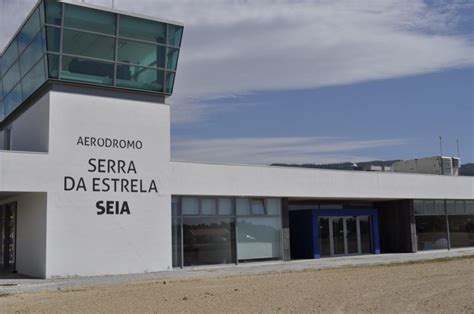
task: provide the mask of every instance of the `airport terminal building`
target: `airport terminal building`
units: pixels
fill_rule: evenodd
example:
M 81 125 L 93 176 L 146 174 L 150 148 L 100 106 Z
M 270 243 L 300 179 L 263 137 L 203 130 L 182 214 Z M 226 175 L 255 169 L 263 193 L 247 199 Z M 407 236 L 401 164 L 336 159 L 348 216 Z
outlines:
M 346 255 L 395 253 L 474 246 L 474 180 L 468 177 L 420 174 L 309 169 L 262 166 L 212 164 L 174 161 L 170 157 L 170 108 L 165 99 L 172 94 L 184 27 L 179 23 L 88 5 L 70 0 L 41 0 L 35 7 L 1 54 L 0 63 L 0 270 L 43 278 L 151 272 L 198 265 L 247 263 L 256 261 L 325 258 Z

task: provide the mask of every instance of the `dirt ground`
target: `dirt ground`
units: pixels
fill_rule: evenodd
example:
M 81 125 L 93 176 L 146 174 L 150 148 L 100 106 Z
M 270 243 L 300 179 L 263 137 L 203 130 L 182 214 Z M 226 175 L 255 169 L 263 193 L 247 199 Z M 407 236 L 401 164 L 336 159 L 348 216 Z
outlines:
M 206 313 L 223 312 L 258 312 L 271 313 L 280 311 L 300 313 L 313 312 L 389 312 L 394 313 L 417 312 L 474 313 L 474 257 L 451 260 L 399 265 L 362 267 L 282 273 L 274 273 L 223 278 L 214 278 L 170 281 L 134 282 L 109 286 L 24 294 L 0 295 L 0 312 L 122 312 L 158 312 L 162 313 L 181 312 Z

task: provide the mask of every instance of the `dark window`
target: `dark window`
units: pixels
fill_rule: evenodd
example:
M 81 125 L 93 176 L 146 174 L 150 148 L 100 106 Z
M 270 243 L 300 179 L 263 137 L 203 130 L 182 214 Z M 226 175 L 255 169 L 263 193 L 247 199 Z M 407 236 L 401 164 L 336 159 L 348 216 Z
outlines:
M 159 70 L 155 69 L 121 64 L 117 66 L 117 77 L 116 84 L 117 86 L 144 90 L 159 91 L 157 92 L 163 91 L 164 79 L 164 71 Z
M 44 54 L 43 46 L 43 42 L 44 38 L 42 33 L 39 33 L 35 38 L 30 44 L 20 57 L 20 69 L 22 78 L 31 68 Z
M 417 236 L 418 250 L 426 250 L 443 249 L 447 249 L 448 245 L 446 225 L 446 218 L 443 214 L 443 216 L 415 216 Z
M 49 54 L 48 55 L 48 65 L 49 77 L 52 78 L 58 78 L 59 72 L 59 55 Z
M 46 23 L 49 24 L 57 25 L 61 25 L 61 7 L 62 5 L 55 0 L 45 0 L 45 7 Z
M 63 37 L 63 53 L 89 57 L 102 59 L 113 60 L 115 53 L 115 38 L 110 37 L 81 32 L 78 31 L 64 30 Z
M 175 48 L 168 48 L 167 51 L 167 69 L 171 70 L 176 71 L 177 65 L 178 60 L 179 50 Z
M 455 248 L 462 247 L 467 247 L 474 246 L 474 215 L 458 215 L 454 216 L 448 216 L 451 243 L 451 247 Z
M 113 63 L 100 62 L 98 61 L 72 57 L 63 56 L 62 60 L 62 64 L 61 79 L 79 81 L 96 84 L 108 85 L 112 85 L 113 83 L 114 66 Z
M 25 99 L 35 92 L 46 80 L 46 76 L 44 60 L 46 58 L 42 58 L 41 61 L 36 64 L 25 76 L 22 80 L 23 99 Z
M 183 27 L 181 26 L 168 24 L 168 45 L 178 47 L 181 45 L 181 41 L 183 32 Z
M 215 264 L 223 264 L 236 262 L 232 249 L 235 244 L 235 240 L 233 236 L 234 223 L 232 218 L 183 218 L 184 254 L 184 266 Z
M 170 94 L 174 91 L 173 90 L 175 74 L 174 72 L 167 72 L 166 74 L 165 93 Z
M 7 115 L 14 111 L 21 103 L 23 99 L 22 96 L 21 84 L 19 82 L 9 93 L 9 94 L 5 96 L 4 102 L 5 110 Z
M 19 33 L 17 38 L 19 51 L 21 53 L 28 45 L 38 33 L 40 29 L 39 11 L 37 8 L 27 21 Z
M 127 63 L 164 68 L 165 64 L 165 47 L 157 45 L 144 43 L 133 41 L 128 40 L 120 39 L 118 49 L 118 61 Z
M 116 26 L 115 16 L 113 13 L 87 8 L 73 5 L 65 4 L 64 22 L 64 26 L 74 28 L 96 32 L 108 34 L 115 34 Z
M 17 62 L 16 61 L 4 75 L 3 80 L 3 86 L 5 93 L 9 93 L 12 88 L 20 81 L 20 76 L 19 63 Z
M 120 19 L 119 36 L 149 41 L 164 44 L 166 35 L 166 24 L 159 22 L 141 19 L 129 16 L 120 15 Z
M 48 51 L 59 52 L 60 48 L 60 32 L 61 32 L 60 28 L 52 27 L 47 27 L 46 29 L 47 45 L 47 49 Z

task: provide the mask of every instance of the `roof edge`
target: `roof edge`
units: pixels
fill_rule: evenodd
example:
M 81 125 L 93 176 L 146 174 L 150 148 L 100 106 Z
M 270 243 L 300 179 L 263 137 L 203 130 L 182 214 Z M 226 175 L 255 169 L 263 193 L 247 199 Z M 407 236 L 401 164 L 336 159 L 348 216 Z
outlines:
M 130 12 L 104 6 L 97 5 L 85 3 L 78 0 L 58 0 L 59 3 L 63 3 L 80 6 L 98 10 L 110 12 L 118 14 L 130 16 L 142 19 L 151 20 L 165 23 L 172 24 L 184 27 L 184 23 L 168 19 L 154 17 Z

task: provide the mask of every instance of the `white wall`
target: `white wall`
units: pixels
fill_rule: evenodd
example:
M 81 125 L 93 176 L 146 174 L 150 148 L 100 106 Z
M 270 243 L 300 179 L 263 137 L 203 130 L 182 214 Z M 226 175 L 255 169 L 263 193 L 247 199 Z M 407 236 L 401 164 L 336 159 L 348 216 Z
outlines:
M 474 199 L 474 177 L 452 177 L 446 176 L 394 173 L 347 171 L 260 166 L 221 165 L 197 163 L 171 162 L 171 186 L 172 194 L 189 195 L 236 195 L 259 196 L 324 198 L 351 199 L 406 199 L 410 198 L 457 199 Z
M 24 112 L 8 126 L 11 127 L 11 150 L 16 151 L 39 152 L 48 152 L 49 124 L 49 97 L 47 93 L 33 105 Z
M 46 277 L 46 231 L 47 209 L 46 210 L 47 197 L 46 193 L 25 193 L 14 199 L 17 203 L 17 240 L 16 267 L 19 273 L 41 278 Z
M 0 151 L 0 191 L 12 192 L 46 192 L 50 188 L 55 185 L 54 178 L 55 173 L 54 169 L 51 165 L 49 155 L 44 153 L 24 153 L 9 151 Z
M 170 138 L 170 115 L 169 106 L 153 103 L 61 92 L 50 92 L 50 145 L 49 156 L 52 175 L 48 189 L 47 276 L 94 275 L 136 273 L 171 269 L 171 200 L 168 186 L 169 178 Z M 92 178 L 107 178 L 142 179 L 147 188 L 152 179 L 156 181 L 158 193 L 92 192 Z M 90 173 L 89 158 L 133 161 L 137 170 L 137 174 Z M 130 149 L 87 147 L 76 144 L 80 136 L 135 140 L 140 140 L 143 144 L 142 150 Z M 131 211 L 130 215 L 98 215 L 96 201 L 113 201 L 128 202 Z M 87 191 L 64 191 L 64 176 L 70 176 L 76 179 L 83 177 L 87 185 Z

